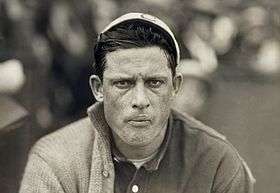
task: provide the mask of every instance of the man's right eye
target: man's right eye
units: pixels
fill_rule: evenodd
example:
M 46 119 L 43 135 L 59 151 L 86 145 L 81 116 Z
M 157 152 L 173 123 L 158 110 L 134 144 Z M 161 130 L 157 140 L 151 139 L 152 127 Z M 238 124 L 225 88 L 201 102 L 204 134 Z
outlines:
M 130 80 L 121 80 L 113 82 L 113 85 L 117 87 L 118 88 L 122 89 L 126 89 L 131 87 L 132 83 Z

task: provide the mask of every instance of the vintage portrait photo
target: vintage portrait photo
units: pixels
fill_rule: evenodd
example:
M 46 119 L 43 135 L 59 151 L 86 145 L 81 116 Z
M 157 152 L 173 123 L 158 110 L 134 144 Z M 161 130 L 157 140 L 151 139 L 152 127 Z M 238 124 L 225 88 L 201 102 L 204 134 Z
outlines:
M 276 193 L 280 191 L 280 165 L 280 128 L 280 2 L 273 0 L 196 0 L 192 1 L 174 0 L 30 0 L 0 0 L 0 193 L 214 193 Z

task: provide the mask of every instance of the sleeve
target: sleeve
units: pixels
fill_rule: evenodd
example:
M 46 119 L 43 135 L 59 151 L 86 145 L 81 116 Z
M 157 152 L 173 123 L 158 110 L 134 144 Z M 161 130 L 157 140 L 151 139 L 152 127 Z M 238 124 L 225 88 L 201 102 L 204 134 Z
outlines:
M 215 180 L 215 187 L 213 193 L 253 193 L 254 191 L 254 186 L 255 180 L 249 168 L 244 160 L 239 156 L 237 152 L 228 152 L 225 158 L 221 161 L 220 166 L 217 171 L 216 177 Z
M 224 190 L 219 193 L 253 193 L 254 191 L 254 186 L 255 180 L 252 175 L 250 170 L 246 164 L 246 163 L 242 161 L 243 162 L 236 174 L 232 179 L 230 183 L 228 184 Z
M 50 166 L 38 155 L 34 153 L 31 153 L 28 159 L 28 160 L 23 177 L 20 188 L 19 193 L 64 193 L 64 191 L 58 179 Z

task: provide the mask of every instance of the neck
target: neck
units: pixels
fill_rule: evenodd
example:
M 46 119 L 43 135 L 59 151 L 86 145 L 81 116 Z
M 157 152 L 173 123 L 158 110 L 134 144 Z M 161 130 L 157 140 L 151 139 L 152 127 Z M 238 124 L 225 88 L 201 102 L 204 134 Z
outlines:
M 138 146 L 136 145 L 132 145 L 128 144 L 123 141 L 113 132 L 113 136 L 115 143 L 116 146 L 121 153 L 128 159 L 142 159 L 148 157 L 157 151 L 162 143 L 164 139 L 167 128 L 167 125 L 165 125 L 161 132 L 159 134 L 152 142 L 145 145 Z

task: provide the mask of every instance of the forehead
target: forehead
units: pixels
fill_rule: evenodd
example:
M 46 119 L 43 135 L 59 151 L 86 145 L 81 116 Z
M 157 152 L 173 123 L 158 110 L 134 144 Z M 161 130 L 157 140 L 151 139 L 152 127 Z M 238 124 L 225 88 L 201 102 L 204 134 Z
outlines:
M 106 56 L 106 65 L 104 73 L 104 77 L 116 75 L 121 74 L 126 74 L 133 75 L 137 74 L 150 75 L 156 73 L 171 75 L 171 69 L 169 68 L 168 61 L 166 55 L 164 51 L 158 47 L 146 47 L 142 48 L 138 48 L 122 49 L 108 53 Z

